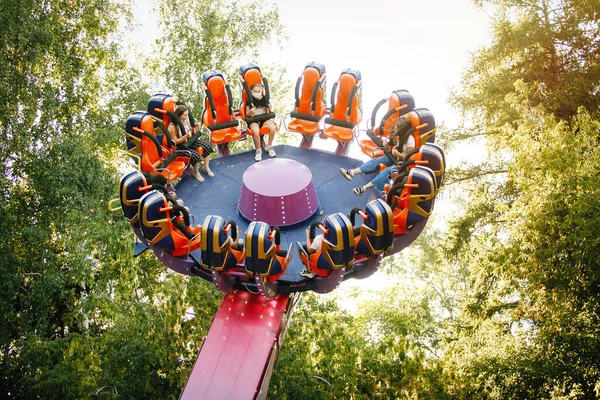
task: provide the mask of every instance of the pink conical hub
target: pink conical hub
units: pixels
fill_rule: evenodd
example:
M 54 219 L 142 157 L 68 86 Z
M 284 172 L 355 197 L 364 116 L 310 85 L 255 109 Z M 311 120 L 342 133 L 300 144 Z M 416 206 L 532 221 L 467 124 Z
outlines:
M 238 207 L 240 215 L 247 221 L 259 221 L 283 228 L 296 226 L 311 218 L 319 210 L 319 204 L 312 177 L 311 171 L 304 164 L 290 159 L 280 158 L 273 158 L 254 164 L 245 171 L 242 180 L 242 185 Z

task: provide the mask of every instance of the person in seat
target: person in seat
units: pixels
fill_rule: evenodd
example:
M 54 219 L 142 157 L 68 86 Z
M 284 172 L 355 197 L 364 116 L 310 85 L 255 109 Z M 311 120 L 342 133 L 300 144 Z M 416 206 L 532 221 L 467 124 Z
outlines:
M 210 169 L 209 165 L 210 159 L 210 155 L 213 151 L 211 145 L 199 139 L 198 139 L 188 151 L 191 153 L 191 160 L 190 162 L 193 167 L 193 177 L 200 182 L 204 182 L 206 180 L 200 175 L 198 165 L 202 157 L 204 157 L 204 164 L 201 171 L 209 177 L 214 177 L 214 173 Z M 192 129 L 189 118 L 189 109 L 184 105 L 177 105 L 174 110 L 175 115 L 181 119 L 185 128 L 185 132 L 184 135 L 173 121 L 170 122 L 168 128 L 169 133 L 176 144 L 178 149 L 183 150 L 183 146 L 189 138 L 191 138 L 193 134 L 193 129 L 199 128 L 199 123 Z
M 276 153 L 272 146 L 276 130 L 275 124 L 272 119 L 262 122 L 254 122 L 249 125 L 249 129 L 251 130 L 254 145 L 256 150 L 255 159 L 257 162 L 262 160 L 262 152 L 259 133 L 262 126 L 265 126 L 269 128 L 269 134 L 268 145 L 264 148 L 270 157 L 275 157 Z M 250 108 L 247 104 L 246 109 L 246 115 L 249 117 L 255 117 L 264 114 L 270 113 L 273 108 L 271 104 L 267 104 L 267 100 L 264 94 L 264 88 L 260 83 L 255 83 L 251 88 L 251 93 L 253 97 L 253 101 L 254 107 Z
M 385 184 L 390 178 L 390 171 L 393 166 L 393 162 L 385 155 L 372 159 L 363 164 L 359 167 L 351 170 L 340 168 L 339 172 L 343 176 L 350 182 L 355 174 L 371 174 L 379 171 L 380 164 L 384 164 L 388 167 L 383 170 L 370 182 L 365 185 L 354 188 L 353 191 L 355 195 L 360 196 L 367 190 L 374 187 L 382 193 Z M 388 145 L 391 149 L 391 153 L 400 161 L 404 159 L 404 155 L 415 147 L 415 141 L 412 135 L 410 122 L 404 118 L 400 118 L 394 125 L 390 133 Z

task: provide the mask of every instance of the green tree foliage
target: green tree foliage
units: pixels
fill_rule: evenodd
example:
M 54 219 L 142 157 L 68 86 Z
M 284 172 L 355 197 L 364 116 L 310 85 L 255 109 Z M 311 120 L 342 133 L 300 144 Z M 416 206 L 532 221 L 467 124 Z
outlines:
M 173 1 L 161 0 L 158 5 L 160 18 L 156 25 L 161 26 L 163 34 L 158 40 L 159 56 L 153 64 L 157 78 L 164 78 L 167 86 L 197 110 L 202 109 L 203 92 L 202 87 L 202 74 L 206 71 L 217 69 L 225 73 L 234 95 L 238 79 L 238 66 L 259 59 L 261 51 L 272 42 L 281 44 L 284 37 L 283 27 L 280 25 L 277 8 L 273 5 L 256 1 L 241 3 L 237 1 L 211 0 L 195 1 L 191 0 Z M 268 76 L 275 82 L 275 76 Z
M 341 309 L 330 299 L 322 299 L 314 295 L 305 295 L 295 315 L 287 335 L 273 374 L 269 391 L 269 397 L 285 399 L 324 399 L 347 398 L 355 399 L 374 398 L 413 398 L 436 399 L 444 398 L 440 366 L 437 355 L 430 353 L 430 335 L 436 324 L 426 298 L 426 291 L 419 290 L 403 293 L 405 287 L 394 286 L 376 294 L 377 300 L 365 301 L 353 315 Z M 367 293 L 359 293 L 364 297 Z
M 134 110 L 145 109 L 149 95 L 144 84 L 146 71 L 133 69 L 121 54 L 120 26 L 130 19 L 130 2 L 117 0 L 53 1 L 0 1 L 2 29 L 0 53 L 5 61 L 0 66 L 0 154 L 2 171 L 0 213 L 0 311 L 4 318 L 0 328 L 0 390 L 3 398 L 176 398 L 182 389 L 221 297 L 215 288 L 202 281 L 171 273 L 151 254 L 132 259 L 132 231 L 120 213 L 110 214 L 105 204 L 115 195 L 123 165 L 117 149 L 124 149 L 123 126 L 128 115 Z
M 506 96 L 514 91 L 513 83 L 520 79 L 531 88 L 527 97 L 531 107 L 543 104 L 548 112 L 563 120 L 568 120 L 576 114 L 578 107 L 583 107 L 591 113 L 596 113 L 600 102 L 599 83 L 600 79 L 600 28 L 598 23 L 600 4 L 597 0 L 580 1 L 574 0 L 559 1 L 547 0 L 524 1 L 520 0 L 500 0 L 496 1 L 476 0 L 476 4 L 495 13 L 492 19 L 493 31 L 492 45 L 475 52 L 472 64 L 464 74 L 461 88 L 454 93 L 452 99 L 459 109 L 473 115 L 476 122 L 481 124 L 487 133 L 501 133 L 493 129 L 508 124 L 513 124 L 519 115 L 508 103 Z
M 481 164 L 453 172 L 453 180 L 462 184 L 465 212 L 453 219 L 449 236 L 443 247 L 449 259 L 467 265 L 469 289 L 459 305 L 460 315 L 443 358 L 447 393 L 460 398 L 591 398 L 600 395 L 600 333 L 598 321 L 600 315 L 598 246 L 600 205 L 598 176 L 600 157 L 598 142 L 600 130 L 598 40 L 600 2 L 596 1 L 482 1 L 477 4 L 495 9 L 493 43 L 474 55 L 472 67 L 464 74 L 463 87 L 453 95 L 454 104 L 467 117 L 465 125 L 450 137 L 449 141 L 483 136 L 488 155 Z

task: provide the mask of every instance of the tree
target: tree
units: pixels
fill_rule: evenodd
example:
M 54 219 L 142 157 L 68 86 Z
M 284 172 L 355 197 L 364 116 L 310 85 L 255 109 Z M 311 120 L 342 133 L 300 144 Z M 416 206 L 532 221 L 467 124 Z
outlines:
M 598 286 L 600 282 L 596 238 L 599 234 L 597 217 L 598 203 L 598 117 L 600 110 L 598 100 L 598 2 L 507 1 L 477 3 L 495 6 L 493 44 L 475 53 L 472 66 L 464 75 L 463 88 L 453 94 L 452 101 L 465 116 L 465 125 L 445 139 L 484 138 L 488 156 L 482 164 L 454 171 L 450 181 L 460 182 L 466 200 L 463 214 L 453 218 L 448 240 L 442 245 L 450 259 L 467 264 L 469 291 L 461 305 L 455 340 L 445 349 L 444 364 L 448 393 L 461 398 L 596 398 L 600 389 L 597 357 L 600 347 Z

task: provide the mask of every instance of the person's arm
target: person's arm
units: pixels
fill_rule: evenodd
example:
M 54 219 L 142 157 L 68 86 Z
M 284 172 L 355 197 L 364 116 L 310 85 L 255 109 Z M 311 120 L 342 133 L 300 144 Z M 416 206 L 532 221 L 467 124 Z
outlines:
M 399 159 L 397 160 L 403 160 L 404 158 L 404 154 L 398 151 L 396 147 L 394 147 L 391 152 L 392 154 L 393 155 Z
M 246 106 L 246 116 L 248 117 L 252 117 L 254 114 L 255 107 L 251 108 L 248 106 Z
M 186 139 L 192 135 L 190 133 L 186 133 L 185 135 L 180 138 L 179 138 L 177 134 L 177 130 L 178 128 L 173 124 L 169 124 L 168 130 L 170 134 L 173 141 L 177 144 L 185 143 L 188 140 Z
M 307 246 L 306 246 L 309 253 L 312 253 L 311 248 L 311 244 L 312 244 L 310 240 L 310 236 L 309 234 L 310 228 L 307 228 L 305 232 L 306 234 L 306 242 Z

